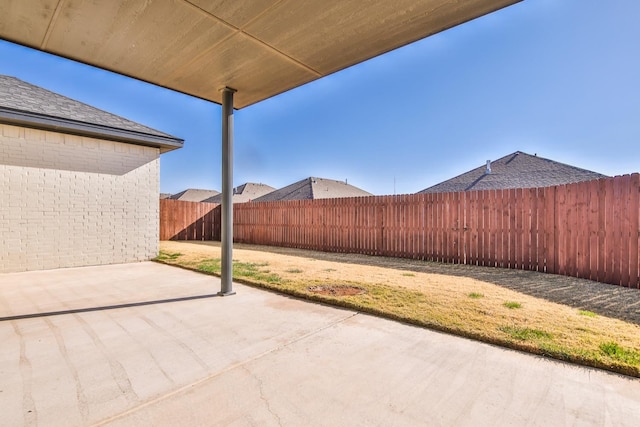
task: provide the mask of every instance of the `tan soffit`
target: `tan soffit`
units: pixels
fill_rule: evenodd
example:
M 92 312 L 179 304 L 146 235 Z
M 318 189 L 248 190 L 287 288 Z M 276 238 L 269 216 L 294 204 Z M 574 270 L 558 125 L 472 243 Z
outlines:
M 236 89 L 235 106 L 242 108 L 412 42 L 515 3 L 519 0 L 148 0 L 0 0 L 0 38 L 215 102 L 221 103 L 220 88 L 226 86 Z

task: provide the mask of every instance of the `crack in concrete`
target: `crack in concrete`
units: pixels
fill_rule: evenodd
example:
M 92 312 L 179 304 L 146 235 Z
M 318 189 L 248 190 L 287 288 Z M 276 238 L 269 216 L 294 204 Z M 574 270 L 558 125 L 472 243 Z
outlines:
M 90 338 L 96 347 L 107 362 L 110 368 L 110 372 L 112 377 L 122 394 L 129 404 L 134 404 L 139 401 L 139 397 L 133 389 L 132 385 L 126 370 L 118 360 L 114 358 L 108 347 L 101 339 L 98 333 L 96 333 L 88 322 L 83 319 L 79 314 L 74 314 L 74 316 L 77 321 Z
M 264 384 L 263 380 L 251 371 L 250 371 L 246 365 L 240 367 L 243 369 L 257 382 L 260 395 L 260 398 L 264 403 L 267 410 L 274 418 L 279 426 L 283 426 L 280 416 L 275 412 L 271 406 L 269 399 L 265 396 Z
M 245 365 L 249 364 L 266 356 L 281 350 L 296 343 L 346 321 L 360 314 L 359 312 L 352 312 L 346 316 L 309 332 L 282 344 L 276 346 L 244 361 L 233 364 L 222 370 L 207 376 L 199 380 L 181 387 L 171 392 L 156 398 L 152 399 L 121 413 L 93 424 L 94 427 L 103 426 L 128 415 L 132 414 L 161 401 L 166 400 L 183 392 L 194 388 L 224 374 L 239 368 L 246 369 Z
M 208 372 L 209 368 L 208 364 L 190 347 L 182 340 L 178 337 L 171 333 L 165 328 L 159 325 L 154 321 L 148 317 L 144 315 L 140 315 L 139 318 L 146 323 L 151 327 L 158 333 L 165 336 L 171 340 L 194 360 L 198 363 L 198 365 L 202 368 L 204 372 Z
M 60 353 L 68 370 L 72 377 L 76 391 L 76 396 L 78 403 L 78 407 L 83 424 L 86 424 L 90 414 L 89 407 L 89 403 L 84 391 L 77 367 L 75 365 L 71 359 L 63 334 L 59 327 L 55 325 L 51 319 L 47 318 L 46 317 L 45 322 L 54 335 Z
M 32 392 L 33 374 L 31 362 L 27 356 L 26 342 L 17 322 L 12 322 L 12 324 L 15 334 L 20 337 L 20 355 L 19 364 L 23 387 L 23 394 L 22 398 L 24 426 L 38 426 L 38 414 Z

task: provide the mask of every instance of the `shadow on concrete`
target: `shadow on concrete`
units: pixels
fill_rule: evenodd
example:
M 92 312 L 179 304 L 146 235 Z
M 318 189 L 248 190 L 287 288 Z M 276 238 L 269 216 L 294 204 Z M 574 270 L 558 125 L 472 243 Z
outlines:
M 25 314 L 2 317 L 0 317 L 0 322 L 25 319 L 46 317 L 51 316 L 71 314 L 99 311 L 110 310 L 124 308 L 161 304 L 193 300 L 217 297 L 220 296 L 217 294 L 208 294 L 204 295 L 200 295 L 174 298 L 158 300 L 137 302 L 94 307 L 80 308 L 56 311 Z

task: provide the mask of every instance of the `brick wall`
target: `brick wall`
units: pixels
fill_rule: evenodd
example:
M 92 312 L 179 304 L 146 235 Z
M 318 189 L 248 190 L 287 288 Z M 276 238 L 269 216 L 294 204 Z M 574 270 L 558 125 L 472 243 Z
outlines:
M 34 270 L 148 260 L 158 254 L 159 208 L 159 150 L 154 148 L 0 124 L 0 272 Z

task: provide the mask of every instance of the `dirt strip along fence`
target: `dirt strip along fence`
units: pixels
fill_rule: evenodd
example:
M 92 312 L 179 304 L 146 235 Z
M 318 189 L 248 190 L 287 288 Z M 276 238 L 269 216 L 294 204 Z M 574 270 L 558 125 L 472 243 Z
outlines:
M 441 262 L 539 271 L 582 278 L 640 289 L 640 266 L 639 249 L 640 175 L 634 174 L 567 185 L 541 188 L 474 191 L 463 192 L 258 203 L 253 202 L 234 205 L 234 242 L 415 259 Z M 191 211 L 173 201 L 162 201 L 161 208 L 161 238 L 177 240 L 220 240 L 220 210 L 194 203 Z M 202 209 L 206 216 L 199 219 L 196 209 Z M 172 231 L 163 230 L 162 226 L 169 227 Z

